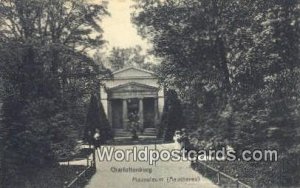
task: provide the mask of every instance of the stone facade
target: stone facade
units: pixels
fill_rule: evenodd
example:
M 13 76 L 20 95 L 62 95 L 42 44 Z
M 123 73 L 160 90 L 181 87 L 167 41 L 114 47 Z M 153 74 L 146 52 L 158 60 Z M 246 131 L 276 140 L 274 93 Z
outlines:
M 148 128 L 155 128 L 159 122 L 162 114 L 164 103 L 164 95 L 163 88 L 159 86 L 157 77 L 153 72 L 133 67 L 129 67 L 113 72 L 113 79 L 105 80 L 103 86 L 101 86 L 100 91 L 101 101 L 103 105 L 109 121 L 113 129 L 122 129 L 126 130 L 128 127 L 128 118 L 130 113 L 138 114 L 140 124 L 141 128 L 147 129 Z

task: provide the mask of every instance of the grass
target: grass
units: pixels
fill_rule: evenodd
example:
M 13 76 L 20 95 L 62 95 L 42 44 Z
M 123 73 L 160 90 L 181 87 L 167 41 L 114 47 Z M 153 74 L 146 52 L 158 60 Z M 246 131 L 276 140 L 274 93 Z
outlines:
M 88 148 L 83 148 L 81 149 L 75 154 L 69 157 L 61 158 L 60 157 L 59 162 L 62 162 L 73 161 L 85 159 L 92 154 L 93 150 L 94 149 Z
M 22 176 L 18 176 L 17 178 L 12 178 L 12 182 L 8 185 L 7 184 L 6 188 L 59 188 L 63 187 L 65 182 L 67 181 L 69 182 L 75 178 L 77 174 L 84 170 L 87 166 L 59 166 L 55 167 L 51 167 L 39 169 L 35 169 L 35 170 L 30 169 L 28 173 Z
M 65 182 L 70 182 L 77 177 L 78 174 L 85 170 L 88 167 L 84 165 L 62 165 L 60 166 L 59 165 L 52 167 L 41 167 L 33 169 L 29 168 L 23 169 L 22 172 L 12 172 L 10 177 L 9 184 L 4 187 L 6 188 L 62 188 L 65 184 Z M 66 161 L 71 161 L 79 159 L 87 158 L 91 154 L 93 150 L 89 148 L 83 148 L 75 154 L 70 157 L 58 160 L 61 162 Z M 95 173 L 95 169 L 89 171 L 87 176 L 84 179 L 80 179 L 80 183 L 72 188 L 82 187 L 86 184 L 88 179 Z
M 272 162 L 257 162 L 235 161 L 206 161 L 205 163 L 210 166 L 216 168 L 225 173 L 235 178 L 237 174 L 239 179 L 239 180 L 253 187 L 300 187 L 299 181 L 293 174 L 289 174 L 290 169 L 288 169 L 288 166 L 292 166 L 296 172 L 298 168 L 295 163 L 288 164 L 289 161 L 285 161 L 285 165 L 283 167 L 282 161 Z M 217 178 L 216 177 L 215 173 L 206 173 L 198 164 L 194 164 L 194 169 L 198 171 L 202 174 L 206 174 L 208 178 L 213 179 Z

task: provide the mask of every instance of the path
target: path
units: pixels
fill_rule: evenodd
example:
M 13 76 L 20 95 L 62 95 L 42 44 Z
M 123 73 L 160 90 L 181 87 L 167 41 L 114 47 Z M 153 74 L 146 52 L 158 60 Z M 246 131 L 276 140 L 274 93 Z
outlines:
M 106 161 L 99 162 L 97 159 L 97 171 L 88 184 L 85 188 L 161 188 L 159 187 L 168 188 L 183 188 L 187 187 L 192 188 L 217 188 L 218 186 L 214 185 L 211 181 L 204 177 L 190 168 L 190 163 L 186 161 L 175 162 L 169 161 L 167 162 L 159 161 L 154 165 L 149 165 L 149 162 L 135 162 L 131 161 L 127 162 L 124 161 L 120 162 L 114 161 L 110 162 Z M 113 170 L 121 168 L 129 168 L 133 169 L 142 168 L 150 171 L 144 172 L 113 172 Z M 163 149 L 170 148 L 173 146 L 170 144 L 161 144 L 156 146 L 156 149 L 160 150 Z M 127 146 L 115 146 L 115 148 L 124 150 L 133 148 L 133 146 Z M 143 149 L 146 145 L 141 145 L 136 147 L 139 149 Z M 147 145 L 149 148 L 154 149 L 155 145 Z M 187 178 L 194 178 L 193 181 L 185 179 Z M 144 182 L 146 181 L 150 181 L 150 177 L 152 182 Z M 177 177 L 177 182 L 173 181 Z M 140 180 L 143 182 L 136 182 Z

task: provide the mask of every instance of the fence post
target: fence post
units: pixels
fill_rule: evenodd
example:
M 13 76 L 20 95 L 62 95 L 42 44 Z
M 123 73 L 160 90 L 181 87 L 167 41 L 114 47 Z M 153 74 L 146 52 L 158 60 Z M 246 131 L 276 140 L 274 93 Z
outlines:
M 239 181 L 238 177 L 239 177 L 237 173 L 236 176 L 236 188 L 239 188 Z
M 76 175 L 77 179 L 72 185 L 71 187 L 76 187 L 77 184 L 78 186 L 78 182 L 81 181 L 81 177 L 78 175 L 80 175 L 80 171 L 76 171 Z
M 68 186 L 68 181 L 65 181 L 64 184 L 64 186 L 62 187 L 67 188 Z
M 96 149 L 95 148 L 91 151 L 93 151 L 93 167 L 97 168 L 96 167 L 96 156 L 95 155 Z
M 207 169 L 205 164 L 203 163 L 202 162 L 204 174 L 205 178 L 207 175 Z
M 220 185 L 220 166 L 218 166 L 217 169 L 217 185 Z
M 87 181 L 86 171 L 85 169 L 83 176 L 84 177 L 84 181 Z

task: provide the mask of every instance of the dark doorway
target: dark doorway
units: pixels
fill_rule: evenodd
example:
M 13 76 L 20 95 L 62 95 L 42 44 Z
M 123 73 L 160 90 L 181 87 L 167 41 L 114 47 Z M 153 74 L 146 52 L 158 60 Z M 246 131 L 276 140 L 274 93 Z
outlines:
M 127 100 L 128 114 L 129 114 L 133 113 L 138 114 L 139 110 L 139 99 L 136 98 L 132 98 Z
M 123 103 L 122 105 L 122 100 L 118 99 L 115 99 L 111 101 L 112 111 L 112 124 L 113 128 L 117 129 L 121 129 L 123 128 L 123 124 L 122 111 L 123 113 L 122 107 Z
M 154 102 L 155 102 L 154 98 L 145 98 L 143 101 L 144 117 L 144 128 L 154 128 L 155 126 L 155 115 Z

